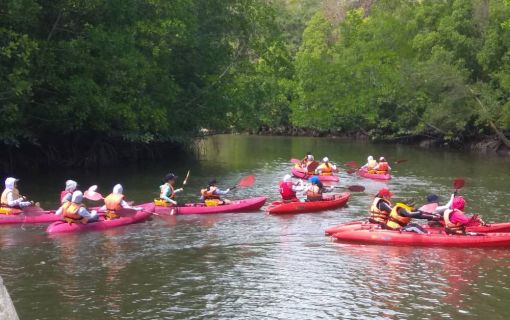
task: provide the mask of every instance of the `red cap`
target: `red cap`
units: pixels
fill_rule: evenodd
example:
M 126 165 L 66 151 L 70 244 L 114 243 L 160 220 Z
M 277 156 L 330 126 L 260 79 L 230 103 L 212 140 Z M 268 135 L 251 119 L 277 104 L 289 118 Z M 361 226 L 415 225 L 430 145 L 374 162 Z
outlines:
M 383 188 L 379 190 L 378 195 L 381 197 L 392 197 L 393 195 L 393 194 L 390 190 L 386 188 Z

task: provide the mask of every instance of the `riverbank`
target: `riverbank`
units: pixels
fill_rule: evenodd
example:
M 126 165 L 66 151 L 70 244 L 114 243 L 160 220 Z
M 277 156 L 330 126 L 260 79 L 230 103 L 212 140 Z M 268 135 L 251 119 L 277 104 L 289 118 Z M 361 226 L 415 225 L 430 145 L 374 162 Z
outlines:
M 351 133 L 346 133 L 339 130 L 321 130 L 305 128 L 285 127 L 265 127 L 254 130 L 250 130 L 247 134 L 267 136 L 285 136 L 308 137 L 323 137 L 345 139 L 351 140 L 368 141 L 378 143 L 387 143 L 396 144 L 415 145 L 425 149 L 437 148 L 444 149 L 460 150 L 484 154 L 489 154 L 505 156 L 510 156 L 510 149 L 495 135 L 483 135 L 466 139 L 458 139 L 445 140 L 445 138 L 420 135 L 412 135 L 397 137 L 379 137 L 373 136 L 368 132 L 363 131 Z

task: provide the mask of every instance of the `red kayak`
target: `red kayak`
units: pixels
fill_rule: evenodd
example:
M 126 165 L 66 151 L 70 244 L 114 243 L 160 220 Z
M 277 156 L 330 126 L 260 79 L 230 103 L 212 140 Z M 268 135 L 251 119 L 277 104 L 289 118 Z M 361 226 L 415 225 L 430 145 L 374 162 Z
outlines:
M 392 177 L 389 173 L 385 174 L 369 173 L 367 169 L 365 168 L 360 168 L 357 172 L 358 175 L 365 178 L 373 179 L 378 180 L 382 180 L 387 181 L 385 180 L 390 180 Z
M 0 224 L 31 224 L 46 223 L 50 223 L 61 220 L 61 216 L 55 215 L 53 211 L 44 210 L 38 207 L 28 207 L 13 214 L 0 214 Z
M 70 233 L 88 231 L 104 230 L 141 222 L 147 220 L 151 216 L 153 211 L 147 210 L 137 211 L 129 209 L 123 209 L 120 218 L 109 220 L 105 220 L 102 215 L 97 222 L 91 222 L 86 224 L 74 223 L 69 224 L 68 222 L 62 221 L 55 222 L 48 226 L 46 232 L 51 234 L 60 233 Z
M 255 197 L 257 198 L 252 198 L 240 200 L 236 200 L 229 204 L 214 206 L 207 206 L 202 203 L 189 203 L 176 207 L 170 206 L 166 207 L 162 206 L 155 206 L 155 213 L 159 215 L 180 214 L 178 215 L 199 214 L 213 214 L 220 213 L 243 212 L 257 211 L 265 204 L 267 197 Z M 151 203 L 146 203 L 141 205 L 141 207 L 151 206 L 155 204 Z
M 405 232 L 377 229 L 367 229 L 369 230 L 360 229 L 340 232 L 333 234 L 334 239 L 344 242 L 352 242 L 366 244 L 391 245 L 429 246 L 456 247 L 510 247 L 510 233 L 482 233 L 475 235 L 448 235 L 444 233 L 420 234 L 412 232 Z
M 339 208 L 345 205 L 348 201 L 350 197 L 350 193 L 341 193 L 343 194 L 336 195 L 326 200 L 321 201 L 305 202 L 283 202 L 279 201 L 277 202 L 273 202 L 267 209 L 268 212 L 272 214 L 287 214 L 302 213 L 315 212 L 329 210 Z
M 330 227 L 325 230 L 325 235 L 332 235 L 339 232 L 356 230 L 361 229 L 366 229 L 379 228 L 378 224 L 373 224 L 366 221 L 353 221 L 351 222 L 342 224 L 335 226 Z M 475 226 L 467 227 L 466 230 L 468 232 L 485 233 L 503 233 L 510 232 L 510 222 L 505 222 L 501 223 L 497 223 L 489 224 L 485 226 Z M 444 227 L 432 227 L 428 225 L 421 225 L 430 232 L 437 231 L 442 231 Z
M 298 178 L 303 179 L 308 179 L 315 176 L 319 178 L 320 181 L 325 182 L 337 182 L 341 179 L 336 175 L 310 175 L 305 169 L 297 167 L 292 168 L 292 175 Z

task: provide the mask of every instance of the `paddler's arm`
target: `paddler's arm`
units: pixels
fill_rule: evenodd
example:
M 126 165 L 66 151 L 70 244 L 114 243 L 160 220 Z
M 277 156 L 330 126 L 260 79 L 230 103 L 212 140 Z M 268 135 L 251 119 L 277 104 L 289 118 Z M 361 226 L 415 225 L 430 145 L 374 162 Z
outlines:
M 215 190 L 215 193 L 218 195 L 225 195 L 229 193 L 230 191 L 230 189 L 222 190 L 218 188 L 218 189 Z
M 9 192 L 7 195 L 7 203 L 9 207 L 13 207 L 18 206 L 21 208 L 27 207 L 31 205 L 31 202 L 27 201 L 24 201 L 24 198 L 22 197 L 18 199 L 14 200 L 13 197 L 12 192 Z
M 91 219 L 96 217 L 97 216 L 97 212 L 94 210 L 91 212 L 89 212 L 86 208 L 82 207 L 78 210 L 78 214 L 83 217 L 87 219 Z
M 455 195 L 453 194 L 452 194 L 448 203 L 442 206 L 438 206 L 434 211 L 433 213 L 436 214 L 443 214 L 447 209 L 451 208 L 453 201 Z
M 422 213 L 419 211 L 412 212 L 408 212 L 407 210 L 403 208 L 399 208 L 397 211 L 399 215 L 406 217 L 415 218 L 422 218 Z
M 163 187 L 162 185 L 162 190 L 161 195 L 162 193 L 161 199 L 165 200 L 167 202 L 171 203 L 175 205 L 177 205 L 177 202 L 174 200 L 168 197 L 169 191 L 169 187 L 165 185 Z
M 382 211 L 389 212 L 391 212 L 392 208 L 385 202 L 383 201 L 379 201 L 379 203 L 377 205 L 378 209 Z

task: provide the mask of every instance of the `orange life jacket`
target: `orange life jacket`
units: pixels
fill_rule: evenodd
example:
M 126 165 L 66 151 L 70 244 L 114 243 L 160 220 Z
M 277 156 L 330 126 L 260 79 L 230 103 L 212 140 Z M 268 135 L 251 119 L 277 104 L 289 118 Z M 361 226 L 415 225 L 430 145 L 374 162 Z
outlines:
M 386 224 L 388 220 L 390 214 L 391 213 L 386 211 L 378 209 L 378 205 L 380 201 L 387 203 L 389 207 L 393 207 L 392 206 L 391 202 L 382 198 L 376 197 L 375 197 L 373 202 L 370 208 L 370 219 L 375 221 L 377 223 L 382 224 Z
M 107 196 L 104 200 L 106 208 L 106 219 L 110 220 L 113 219 L 119 218 L 121 216 L 116 212 L 121 209 L 122 209 L 121 203 L 124 199 L 124 195 L 120 194 L 112 193 L 111 194 Z
M 62 206 L 63 212 L 63 216 L 64 220 L 70 224 L 73 223 L 86 223 L 86 219 L 77 213 L 82 206 L 83 205 L 72 202 L 67 202 Z
M 322 191 L 320 187 L 316 185 L 314 185 L 306 191 L 306 196 L 308 201 L 319 201 L 323 200 Z
M 376 170 L 386 172 L 389 170 L 389 166 L 387 162 L 379 162 L 378 167 L 378 169 Z
M 2 193 L 0 201 L 0 205 L 8 207 L 8 200 L 7 200 L 9 192 L 10 193 L 12 193 L 13 199 L 14 200 L 21 198 L 21 196 L 18 189 L 17 188 L 11 189 L 5 189 Z
M 398 214 L 398 209 L 402 208 L 408 211 L 412 211 L 413 208 L 401 203 L 397 203 L 392 209 L 388 218 L 386 225 L 389 229 L 397 230 L 402 228 L 406 226 L 411 220 L 411 218 L 409 217 L 405 217 Z
M 213 199 L 220 199 L 220 196 L 215 193 L 215 192 L 217 189 L 217 187 L 211 186 L 208 187 L 201 190 L 201 194 L 204 200 Z
M 450 219 L 451 214 L 456 211 L 462 212 L 461 211 L 457 209 L 452 210 L 450 209 L 446 209 L 443 214 L 443 218 L 445 223 L 445 229 L 447 233 L 460 234 L 465 234 L 465 226 L 461 223 L 452 223 Z
M 320 174 L 325 176 L 328 175 L 328 176 L 333 174 L 333 168 L 328 164 L 330 163 L 324 163 L 320 165 L 318 169 L 320 170 Z

